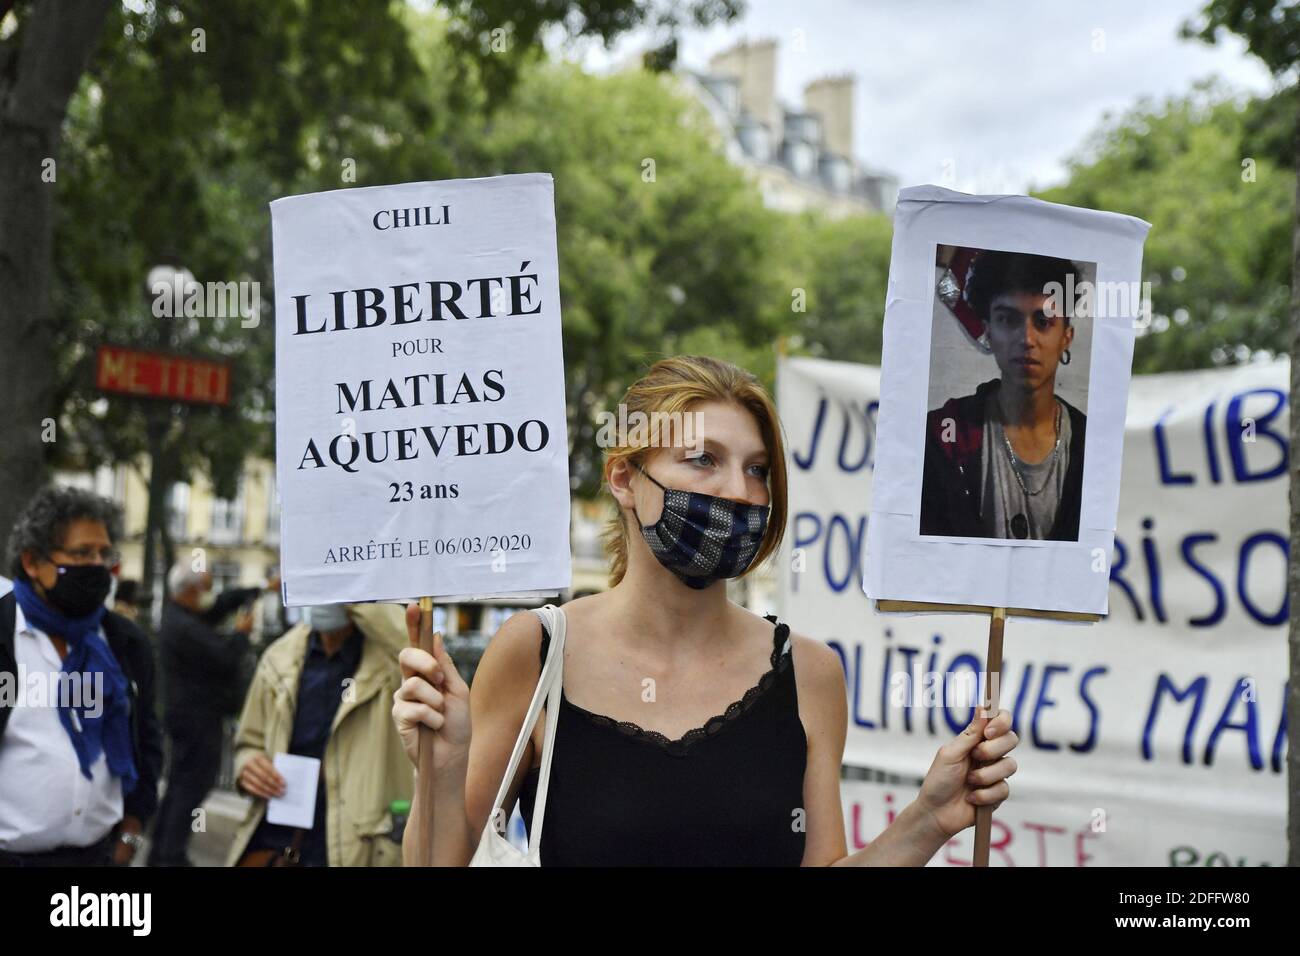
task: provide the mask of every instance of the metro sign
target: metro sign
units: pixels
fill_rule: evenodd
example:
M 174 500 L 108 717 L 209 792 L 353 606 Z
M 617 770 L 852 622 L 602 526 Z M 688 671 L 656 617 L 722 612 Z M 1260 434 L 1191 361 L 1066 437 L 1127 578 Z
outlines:
M 143 351 L 102 344 L 97 351 L 96 386 L 101 391 L 151 398 L 226 406 L 230 400 L 230 366 L 226 363 L 166 353 Z

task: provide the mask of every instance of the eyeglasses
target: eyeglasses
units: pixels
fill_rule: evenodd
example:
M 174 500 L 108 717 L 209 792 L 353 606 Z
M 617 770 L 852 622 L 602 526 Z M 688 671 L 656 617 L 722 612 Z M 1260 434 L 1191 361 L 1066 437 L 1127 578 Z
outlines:
M 65 554 L 72 558 L 74 564 L 92 564 L 98 562 L 110 567 L 120 564 L 121 552 L 114 548 L 100 548 L 93 546 L 86 546 L 74 550 L 56 549 L 59 553 Z

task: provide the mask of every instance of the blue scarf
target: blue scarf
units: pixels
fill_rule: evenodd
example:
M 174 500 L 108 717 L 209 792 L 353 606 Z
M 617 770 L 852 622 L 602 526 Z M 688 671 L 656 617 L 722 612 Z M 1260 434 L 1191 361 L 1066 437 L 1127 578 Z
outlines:
M 62 662 L 61 672 L 82 682 L 81 706 L 73 708 L 70 701 L 57 701 L 59 718 L 74 747 L 83 776 L 93 780 L 91 769 L 101 753 L 105 754 L 110 772 L 121 779 L 123 794 L 130 794 L 138 780 L 130 731 L 128 682 L 98 628 L 107 608 L 101 605 L 92 613 L 81 618 L 69 618 L 53 608 L 36 594 L 29 583 L 20 578 L 12 581 L 16 600 L 28 622 L 45 633 L 63 638 L 69 651 Z M 87 699 L 92 692 L 94 675 L 102 675 L 103 701 Z M 71 716 L 75 709 L 82 730 L 77 730 Z M 99 703 L 98 715 L 92 715 L 90 704 Z M 71 682 L 60 680 L 59 687 L 69 686 Z

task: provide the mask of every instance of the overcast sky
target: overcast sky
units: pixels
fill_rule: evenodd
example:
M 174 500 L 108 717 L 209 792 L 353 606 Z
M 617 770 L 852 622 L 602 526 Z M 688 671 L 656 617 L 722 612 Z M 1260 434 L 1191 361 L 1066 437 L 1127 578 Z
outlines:
M 1222 37 L 1216 47 L 1178 38 L 1178 26 L 1202 6 L 1195 0 L 1090 0 L 1086 2 L 979 0 L 749 0 L 747 12 L 737 25 L 686 32 L 679 49 L 680 61 L 689 68 L 704 69 L 710 56 L 744 38 L 778 40 L 778 96 L 798 106 L 805 83 L 825 74 L 849 72 L 856 76 L 855 137 L 859 161 L 894 172 L 902 186 L 932 182 L 971 192 L 1021 192 L 1058 183 L 1064 176 L 1063 159 L 1076 152 L 1107 111 L 1123 112 L 1144 95 L 1159 97 L 1187 92 L 1195 80 L 1216 74 L 1237 90 L 1265 93 L 1273 88 L 1272 78 L 1235 37 Z M 631 35 L 608 53 L 597 42 L 572 49 L 569 55 L 596 71 L 610 68 L 653 39 L 644 33 Z

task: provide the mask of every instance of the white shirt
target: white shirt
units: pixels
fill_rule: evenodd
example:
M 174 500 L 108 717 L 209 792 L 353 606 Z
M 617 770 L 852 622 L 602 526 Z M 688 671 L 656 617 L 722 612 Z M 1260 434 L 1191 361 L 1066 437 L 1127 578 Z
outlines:
M 109 772 L 106 756 L 102 752 L 92 767 L 92 781 L 83 776 L 75 749 L 60 720 L 56 703 L 62 662 L 48 635 L 28 624 L 20 608 L 15 603 L 15 684 L 0 687 L 0 693 L 16 695 L 9 721 L 0 741 L 0 849 L 18 853 L 42 852 L 62 846 L 86 847 L 103 839 L 123 817 L 123 797 L 120 779 Z M 102 705 L 102 686 L 96 690 Z

